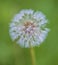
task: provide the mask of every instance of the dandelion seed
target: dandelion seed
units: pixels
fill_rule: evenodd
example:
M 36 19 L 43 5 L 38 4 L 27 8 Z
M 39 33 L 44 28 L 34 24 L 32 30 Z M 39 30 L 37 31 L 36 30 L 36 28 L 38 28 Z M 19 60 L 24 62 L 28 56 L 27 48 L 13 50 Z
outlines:
M 45 27 L 42 27 L 48 22 L 46 18 L 46 17 L 43 13 L 38 11 L 39 12 L 34 12 L 34 11 L 30 9 L 29 10 L 25 9 L 27 10 L 23 10 L 18 13 L 19 14 L 16 14 L 12 20 L 12 22 L 10 24 L 10 28 L 9 32 L 12 39 L 14 41 L 19 44 L 20 44 L 21 47 L 29 48 L 31 44 L 32 47 L 40 45 L 45 39 L 49 31 L 49 29 Z

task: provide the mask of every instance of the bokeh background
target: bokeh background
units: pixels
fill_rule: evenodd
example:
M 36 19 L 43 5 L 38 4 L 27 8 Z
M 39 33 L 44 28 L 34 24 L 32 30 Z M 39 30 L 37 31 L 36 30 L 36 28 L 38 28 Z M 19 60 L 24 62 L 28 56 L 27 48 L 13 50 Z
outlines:
M 46 39 L 43 43 L 43 44 L 40 45 L 40 47 L 35 47 L 34 50 L 35 50 L 36 62 L 37 64 L 35 65 L 58 65 L 58 0 L 0 0 L 0 65 L 32 65 L 31 63 L 30 50 L 25 48 L 22 48 L 14 42 L 12 41 L 9 35 L 9 24 L 11 21 L 11 20 L 15 14 L 16 14 L 22 9 L 32 9 L 36 11 L 38 11 L 38 10 L 43 12 L 45 14 L 49 21 L 48 27 L 51 29 Z

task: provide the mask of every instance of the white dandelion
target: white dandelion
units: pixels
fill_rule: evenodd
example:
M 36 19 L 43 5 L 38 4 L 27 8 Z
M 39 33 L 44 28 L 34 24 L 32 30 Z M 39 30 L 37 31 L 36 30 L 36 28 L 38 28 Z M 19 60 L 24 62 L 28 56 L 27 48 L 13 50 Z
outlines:
M 10 24 L 10 28 L 9 32 L 12 39 L 14 41 L 19 44 L 20 44 L 21 47 L 29 48 L 31 44 L 32 47 L 40 45 L 45 39 L 49 31 L 49 29 L 45 27 L 47 26 L 45 26 L 48 21 L 47 21 L 46 17 L 43 13 L 39 11 L 35 12 L 34 11 L 30 9 L 28 11 L 27 9 L 25 10 L 20 11 L 18 14 L 16 14 L 12 20 L 12 22 Z

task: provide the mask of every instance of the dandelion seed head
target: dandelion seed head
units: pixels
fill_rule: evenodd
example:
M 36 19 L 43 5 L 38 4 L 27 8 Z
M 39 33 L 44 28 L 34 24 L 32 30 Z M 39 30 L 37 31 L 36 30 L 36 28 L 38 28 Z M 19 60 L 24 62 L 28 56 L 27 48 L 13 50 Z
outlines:
M 40 45 L 46 38 L 47 35 L 49 31 L 49 29 L 45 27 L 42 27 L 48 22 L 45 15 L 41 12 L 40 11 L 36 12 L 34 12 L 34 10 L 29 9 L 28 11 L 27 9 L 25 10 L 20 11 L 18 14 L 16 14 L 12 20 L 11 24 L 10 22 L 10 27 L 9 32 L 12 39 L 14 41 L 22 47 L 29 48 L 31 44 L 32 47 Z

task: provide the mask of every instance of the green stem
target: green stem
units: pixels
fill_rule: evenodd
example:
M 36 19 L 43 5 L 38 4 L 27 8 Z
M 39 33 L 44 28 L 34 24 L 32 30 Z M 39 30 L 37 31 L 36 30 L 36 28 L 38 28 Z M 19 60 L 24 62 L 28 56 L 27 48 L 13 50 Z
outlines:
M 31 58 L 32 60 L 32 65 L 36 65 L 35 55 L 33 47 L 30 47 Z

